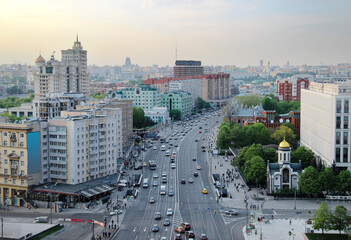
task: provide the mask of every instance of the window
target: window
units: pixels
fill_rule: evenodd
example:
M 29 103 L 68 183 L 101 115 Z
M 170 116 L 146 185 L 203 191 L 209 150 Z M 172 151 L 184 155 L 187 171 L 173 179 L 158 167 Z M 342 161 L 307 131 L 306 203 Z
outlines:
M 8 169 L 4 169 L 4 173 L 7 174 L 8 174 Z
M 20 137 L 23 138 L 24 136 L 23 132 L 22 134 L 21 132 Z
M 337 100 L 336 107 L 336 113 L 341 113 L 341 100 Z
M 343 135 L 343 144 L 348 144 L 348 132 L 344 132 Z
M 24 142 L 20 142 L 20 147 L 24 147 Z
M 340 148 L 336 148 L 336 152 L 335 156 L 336 160 L 335 158 L 336 162 L 340 162 Z
M 6 137 L 7 136 L 7 132 L 4 132 L 4 136 Z
M 349 113 L 349 100 L 345 100 L 344 103 L 344 113 Z
M 344 129 L 348 129 L 348 116 L 344 116 Z
M 4 155 L 7 155 L 7 150 L 4 150 Z
M 6 158 L 4 161 L 4 164 L 8 165 L 6 164 L 8 164 L 8 160 Z
M 16 179 L 13 179 L 12 181 L 15 186 L 16 183 Z
M 344 148 L 343 151 L 343 162 L 348 162 L 348 148 Z
M 336 129 L 340 129 L 341 123 L 341 118 L 342 117 L 338 116 L 336 118 Z
M 7 141 L 4 141 L 4 146 L 7 146 Z
M 21 180 L 21 186 L 24 186 L 24 180 Z
M 4 180 L 5 185 L 6 184 L 8 183 L 8 179 L 6 177 Z
M 340 140 L 341 136 L 340 132 L 336 132 L 336 144 L 340 144 Z
M 24 161 L 21 161 L 21 166 L 24 166 Z

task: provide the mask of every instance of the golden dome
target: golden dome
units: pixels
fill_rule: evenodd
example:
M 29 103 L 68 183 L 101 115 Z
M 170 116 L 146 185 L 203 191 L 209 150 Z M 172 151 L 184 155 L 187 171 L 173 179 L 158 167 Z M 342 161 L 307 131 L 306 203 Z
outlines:
M 285 136 L 284 139 L 279 145 L 279 148 L 290 148 L 290 144 L 285 140 Z
M 40 54 L 35 61 L 35 63 L 39 63 L 44 62 L 45 64 L 46 61 Z

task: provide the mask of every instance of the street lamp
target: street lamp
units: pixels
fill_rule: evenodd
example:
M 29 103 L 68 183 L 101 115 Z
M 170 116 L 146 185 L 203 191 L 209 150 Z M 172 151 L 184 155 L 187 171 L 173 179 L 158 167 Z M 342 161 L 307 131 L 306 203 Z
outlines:
M 56 186 L 58 184 L 56 183 L 52 185 L 48 188 L 47 186 L 43 186 L 48 189 L 49 189 L 49 194 L 50 192 L 49 199 L 50 213 L 50 224 L 52 224 L 52 205 L 51 196 L 52 192 L 51 191 L 52 187 Z

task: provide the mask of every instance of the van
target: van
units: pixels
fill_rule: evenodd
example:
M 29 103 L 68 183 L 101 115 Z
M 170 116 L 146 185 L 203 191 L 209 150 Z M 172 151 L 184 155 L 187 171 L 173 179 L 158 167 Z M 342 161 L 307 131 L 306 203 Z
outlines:
M 148 188 L 149 184 L 148 186 L 148 180 L 146 177 L 143 181 L 143 188 Z
M 46 216 L 42 216 L 40 217 L 36 217 L 34 221 L 36 222 L 34 223 L 48 223 L 48 218 L 50 217 Z
M 160 190 L 160 195 L 165 195 L 166 193 L 166 186 L 165 185 L 161 185 Z
M 161 146 L 161 151 L 165 151 L 166 150 L 166 146 L 164 145 Z

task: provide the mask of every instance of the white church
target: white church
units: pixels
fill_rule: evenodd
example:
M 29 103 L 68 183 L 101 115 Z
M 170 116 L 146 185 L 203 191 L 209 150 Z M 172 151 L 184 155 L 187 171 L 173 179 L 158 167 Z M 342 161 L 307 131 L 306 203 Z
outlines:
M 290 163 L 291 155 L 291 151 L 290 144 L 286 141 L 284 136 L 284 140 L 279 144 L 278 153 L 278 163 L 267 163 L 267 192 L 272 195 L 275 191 L 287 188 L 294 189 L 294 188 L 298 189 L 299 188 L 298 184 L 299 178 L 302 168 L 301 161 L 298 163 Z

